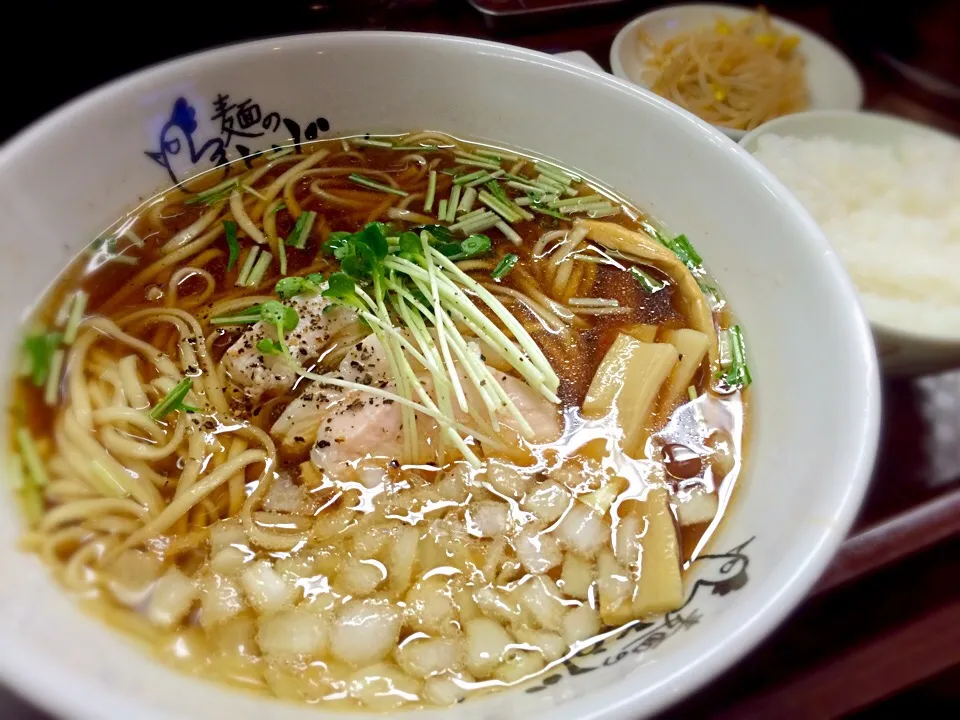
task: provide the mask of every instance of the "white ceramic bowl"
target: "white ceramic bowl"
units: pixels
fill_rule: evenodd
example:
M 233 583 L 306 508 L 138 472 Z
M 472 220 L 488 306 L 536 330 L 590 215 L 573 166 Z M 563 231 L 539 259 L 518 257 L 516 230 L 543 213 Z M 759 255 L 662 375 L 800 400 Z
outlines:
M 472 40 L 413 34 L 345 33 L 266 40 L 207 52 L 138 73 L 75 101 L 15 138 L 0 151 L 0 230 L 6 262 L 0 264 L 0 344 L 9 351 L 18 343 L 18 324 L 36 296 L 75 253 L 136 199 L 211 164 L 211 153 L 244 144 L 253 151 L 290 137 L 284 117 L 296 122 L 304 136 L 433 128 L 479 139 L 488 138 L 558 159 L 602 179 L 693 240 L 717 277 L 744 325 L 755 382 L 747 474 L 709 556 L 694 564 L 684 609 L 635 628 L 549 673 L 534 685 L 482 698 L 451 710 L 423 711 L 421 718 L 522 718 L 548 714 L 557 720 L 644 717 L 669 705 L 726 669 L 770 632 L 803 598 L 848 530 L 868 482 L 878 433 L 878 377 L 871 338 L 851 284 L 820 231 L 789 193 L 749 155 L 718 132 L 669 103 L 609 76 L 523 49 Z M 10 497 L 0 493 L 0 678 L 48 710 L 76 718 L 282 720 L 332 718 L 324 709 L 283 704 L 178 674 L 157 664 L 131 642 L 87 616 L 57 587 L 37 558 L 17 552 L 18 523 Z M 264 133 L 253 139 L 230 137 L 216 117 L 219 96 L 247 103 L 231 128 Z
M 841 141 L 879 146 L 892 145 L 907 137 L 936 137 L 960 146 L 960 139 L 918 123 L 888 115 L 865 112 L 821 111 L 795 114 L 776 119 L 757 128 L 742 139 L 739 144 L 752 154 L 758 149 L 758 139 L 766 133 L 807 139 L 828 137 Z M 891 375 L 905 375 L 937 371 L 960 365 L 960 335 L 949 332 L 937 333 L 925 332 L 912 326 L 890 324 L 872 314 L 868 303 L 866 309 L 884 372 Z
M 712 25 L 720 14 L 732 22 L 755 12 L 752 8 L 720 4 L 685 4 L 659 8 L 636 18 L 619 31 L 611 47 L 610 62 L 614 75 L 646 88 L 650 87 L 641 78 L 641 70 L 650 52 L 649 48 L 638 41 L 638 32 L 642 31 L 658 45 L 680 33 Z M 862 105 L 864 92 L 862 82 L 854 66 L 839 50 L 818 35 L 805 28 L 773 15 L 773 21 L 782 29 L 801 38 L 799 49 L 806 61 L 806 74 L 810 95 L 810 110 L 856 110 Z M 717 126 L 719 130 L 735 140 L 742 138 L 746 131 Z

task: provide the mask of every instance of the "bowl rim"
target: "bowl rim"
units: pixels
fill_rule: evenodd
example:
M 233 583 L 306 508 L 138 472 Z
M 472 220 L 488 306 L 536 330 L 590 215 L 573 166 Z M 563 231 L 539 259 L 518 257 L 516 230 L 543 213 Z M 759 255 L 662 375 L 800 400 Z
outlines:
M 637 28 L 654 19 L 673 14 L 688 14 L 711 11 L 730 14 L 739 17 L 744 17 L 754 12 L 751 7 L 721 3 L 665 4 L 651 9 L 635 17 L 620 29 L 613 40 L 609 54 L 609 62 L 614 76 L 650 92 L 648 85 L 632 80 L 621 60 L 621 49 Z M 837 67 L 843 67 L 855 81 L 857 91 L 850 98 L 851 109 L 862 108 L 865 96 L 865 88 L 863 79 L 856 67 L 845 53 L 832 42 L 820 34 L 804 26 L 770 12 L 770 19 L 793 33 L 801 36 L 803 42 L 812 43 L 828 54 Z M 752 131 L 724 127 L 707 123 L 719 131 L 738 142 Z
M 790 127 L 796 123 L 823 123 L 822 137 L 838 139 L 831 128 L 835 124 L 844 124 L 847 129 L 861 126 L 888 127 L 902 138 L 909 136 L 927 136 L 948 142 L 960 149 L 960 137 L 914 120 L 875 110 L 808 110 L 775 118 L 755 128 L 737 142 L 740 146 L 753 156 L 759 137 L 770 134 L 790 135 Z M 918 346 L 938 346 L 960 344 L 960 331 L 953 333 L 943 333 L 920 331 L 912 327 L 896 325 L 880 319 L 876 319 L 866 314 L 871 327 L 897 341 Z
M 810 252 L 821 254 L 824 276 L 843 297 L 859 369 L 846 403 L 862 412 L 862 421 L 851 433 L 845 460 L 849 482 L 828 522 L 822 524 L 803 561 L 798 563 L 779 590 L 747 607 L 742 603 L 730 615 L 731 632 L 704 643 L 705 649 L 695 661 L 651 686 L 638 686 L 622 679 L 599 697 L 592 695 L 568 701 L 561 708 L 568 716 L 592 720 L 634 720 L 638 714 L 651 715 L 679 702 L 732 666 L 767 637 L 796 608 L 824 570 L 852 525 L 868 486 L 879 440 L 880 420 L 880 376 L 872 337 L 853 284 L 822 232 L 804 208 L 766 168 L 714 126 L 634 83 L 537 51 L 492 41 L 433 33 L 364 30 L 292 34 L 231 43 L 170 59 L 127 74 L 89 91 L 55 109 L 16 134 L 0 147 L 0 173 L 11 157 L 55 130 L 71 117 L 109 97 L 121 96 L 187 69 L 198 73 L 209 64 L 222 65 L 243 54 L 278 45 L 293 51 L 325 42 L 402 42 L 486 51 L 590 79 L 655 105 L 681 121 L 694 123 L 715 142 L 725 144 L 731 155 L 749 164 L 759 180 L 805 233 Z M 112 692 L 108 683 L 87 687 L 71 673 L 37 655 L 10 630 L 0 629 L 5 651 L 0 654 L 0 682 L 48 712 L 84 720 L 136 717 L 142 720 L 172 720 L 160 710 L 140 705 L 137 698 Z M 637 700 L 648 693 L 642 705 Z

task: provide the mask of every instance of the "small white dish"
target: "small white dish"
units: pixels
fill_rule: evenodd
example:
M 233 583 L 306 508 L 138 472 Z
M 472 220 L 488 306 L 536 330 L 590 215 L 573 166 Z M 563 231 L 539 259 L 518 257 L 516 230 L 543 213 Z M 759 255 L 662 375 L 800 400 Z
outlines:
M 760 136 L 772 134 L 803 139 L 830 138 L 841 141 L 874 146 L 892 145 L 906 137 L 915 136 L 933 136 L 960 144 L 957 138 L 924 125 L 901 118 L 872 112 L 814 111 L 794 114 L 775 119 L 757 128 L 745 136 L 739 144 L 752 154 L 757 150 Z M 870 322 L 882 368 L 888 375 L 906 375 L 937 371 L 960 365 L 960 334 L 946 332 L 938 334 L 921 331 L 915 327 L 894 325 L 872 316 L 870 305 L 865 303 L 866 313 Z
M 615 38 L 609 54 L 613 75 L 648 89 L 649 85 L 642 80 L 641 70 L 651 51 L 638 38 L 638 31 L 643 31 L 653 42 L 660 44 L 681 33 L 712 25 L 720 15 L 733 22 L 754 13 L 754 9 L 721 4 L 689 4 L 663 7 L 639 16 L 621 29 Z M 773 22 L 784 31 L 800 37 L 799 49 L 806 61 L 806 73 L 810 96 L 809 110 L 857 110 L 862 106 L 864 93 L 862 80 L 850 60 L 826 40 L 807 29 L 776 16 L 772 16 Z M 735 140 L 740 140 L 747 131 L 715 126 L 720 131 Z

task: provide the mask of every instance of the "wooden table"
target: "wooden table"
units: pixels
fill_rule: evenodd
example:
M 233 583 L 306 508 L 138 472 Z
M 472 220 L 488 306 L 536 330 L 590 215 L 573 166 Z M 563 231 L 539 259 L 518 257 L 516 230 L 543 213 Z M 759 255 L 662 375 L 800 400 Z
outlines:
M 856 712 L 859 718 L 895 712 L 960 709 L 960 437 L 960 371 L 931 377 L 885 381 L 881 449 L 873 483 L 853 532 L 813 594 L 782 628 L 743 662 L 663 718 L 829 718 Z M 71 31 L 71 11 L 91 29 L 97 22 L 87 7 L 62 10 L 63 20 L 33 52 L 63 63 L 38 96 L 25 90 L 33 78 L 16 72 L 11 93 L 18 98 L 0 118 L 0 133 L 5 135 L 71 96 L 124 72 L 182 53 L 251 36 L 247 16 L 232 18 L 217 4 L 217 10 L 196 10 L 188 21 L 161 18 L 138 33 L 116 35 L 105 26 L 78 35 Z M 332 0 L 312 3 L 290 3 L 290 9 L 263 13 L 256 35 L 351 27 L 379 27 L 495 38 L 547 52 L 585 50 L 606 69 L 612 36 L 629 17 L 642 11 L 644 3 L 626 3 L 624 7 L 508 36 L 494 34 L 463 0 Z M 933 103 L 860 60 L 858 64 L 867 86 L 867 106 L 960 132 L 960 108 Z M 838 34 L 835 20 L 851 18 L 851 3 L 767 2 L 777 13 L 808 26 L 850 51 Z M 43 718 L 0 691 L 0 718 Z M 959 29 L 946 25 L 927 29 L 949 47 L 955 47 Z M 70 61 L 80 53 L 85 63 Z

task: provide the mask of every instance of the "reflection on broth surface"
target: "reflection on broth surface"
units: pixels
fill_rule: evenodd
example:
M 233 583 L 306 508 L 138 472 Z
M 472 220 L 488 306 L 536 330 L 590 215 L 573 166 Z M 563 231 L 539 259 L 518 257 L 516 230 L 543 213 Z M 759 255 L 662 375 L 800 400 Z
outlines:
M 390 138 L 344 138 L 261 155 L 166 192 L 125 217 L 78 258 L 46 298 L 27 333 L 13 413 L 22 506 L 29 523 L 24 545 L 48 562 L 59 580 L 99 613 L 149 643 L 162 658 L 190 672 L 294 700 L 378 709 L 450 703 L 534 676 L 613 627 L 679 607 L 683 601 L 683 569 L 709 539 L 730 496 L 741 463 L 747 371 L 741 333 L 687 238 L 664 236 L 640 211 L 555 165 L 429 132 Z

